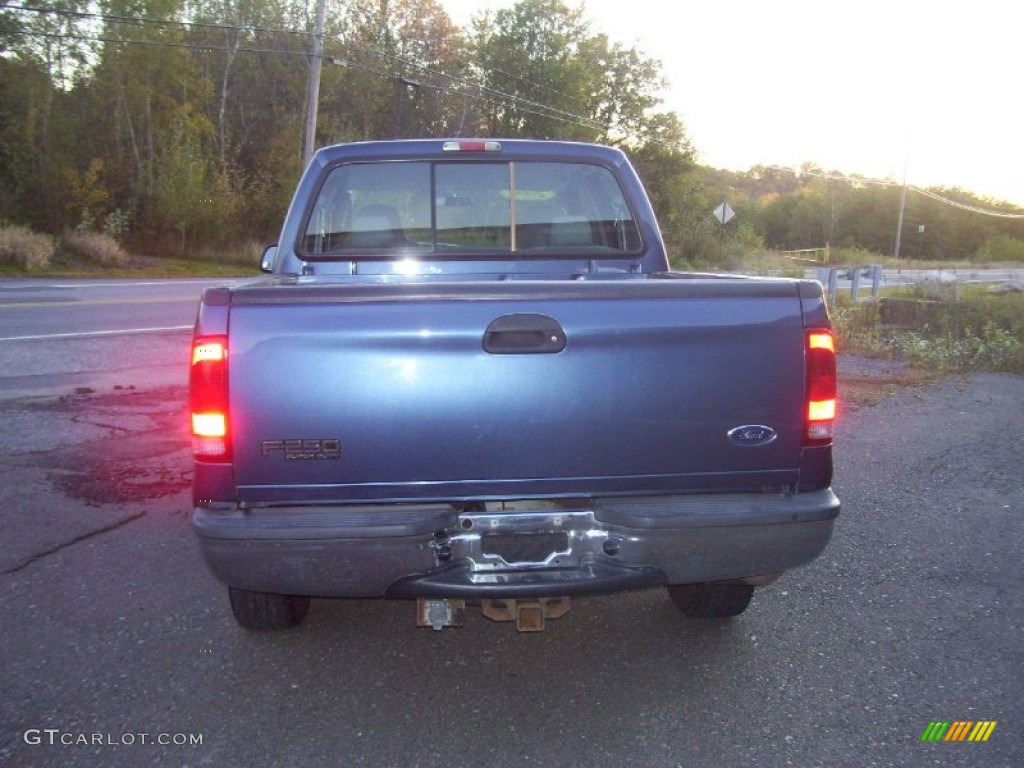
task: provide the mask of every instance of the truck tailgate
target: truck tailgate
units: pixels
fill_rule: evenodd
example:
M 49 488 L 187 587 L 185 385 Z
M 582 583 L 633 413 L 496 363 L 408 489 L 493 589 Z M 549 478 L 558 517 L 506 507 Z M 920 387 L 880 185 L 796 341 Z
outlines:
M 796 485 L 801 455 L 805 379 L 800 301 L 794 283 L 750 280 L 638 280 L 264 286 L 236 290 L 231 297 L 229 401 L 238 499 L 251 504 L 496 499 L 773 488 Z M 757 427 L 755 440 L 736 440 L 735 428 Z

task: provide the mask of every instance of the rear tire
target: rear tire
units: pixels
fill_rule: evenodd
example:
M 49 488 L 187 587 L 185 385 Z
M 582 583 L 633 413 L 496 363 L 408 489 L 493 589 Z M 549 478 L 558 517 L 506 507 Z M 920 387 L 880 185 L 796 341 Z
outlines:
M 725 618 L 739 615 L 747 608 L 753 595 L 754 587 L 750 585 L 729 583 L 697 583 L 693 584 L 671 585 L 667 587 L 670 597 L 677 608 L 685 615 L 692 618 Z
M 309 596 L 284 595 L 252 591 L 229 587 L 229 597 L 233 614 L 237 623 L 245 629 L 258 631 L 287 629 L 299 625 L 306 616 L 309 608 L 310 600 Z

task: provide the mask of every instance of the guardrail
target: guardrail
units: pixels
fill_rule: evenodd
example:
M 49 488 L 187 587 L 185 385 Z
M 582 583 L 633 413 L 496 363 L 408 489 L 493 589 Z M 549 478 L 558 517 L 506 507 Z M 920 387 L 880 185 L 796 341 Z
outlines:
M 864 267 L 823 267 L 816 270 L 818 280 L 826 289 L 830 303 L 835 302 L 839 291 L 839 279 L 850 280 L 850 293 L 852 301 L 859 302 L 862 280 L 866 278 L 870 281 L 872 298 L 878 298 L 883 278 L 883 270 L 881 265 L 875 264 Z
M 1024 285 L 1024 268 L 967 268 L 919 269 L 893 268 L 883 269 L 880 265 L 807 268 L 805 278 L 816 279 L 826 287 L 830 301 L 834 301 L 838 293 L 847 290 L 847 280 L 852 300 L 857 301 L 863 288 L 870 281 L 872 297 L 877 298 L 881 287 L 905 286 L 928 283 L 955 288 L 968 284 L 1003 284 Z
M 802 262 L 826 264 L 830 261 L 831 255 L 830 248 L 826 246 L 823 248 L 815 248 L 791 250 L 785 250 L 781 251 L 782 255 L 794 260 Z

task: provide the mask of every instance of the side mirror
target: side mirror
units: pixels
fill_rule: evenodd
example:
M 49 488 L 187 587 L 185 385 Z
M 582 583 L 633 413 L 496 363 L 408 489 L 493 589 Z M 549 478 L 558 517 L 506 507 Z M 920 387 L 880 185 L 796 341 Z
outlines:
M 262 255 L 260 266 L 261 271 L 265 273 L 272 273 L 276 259 L 278 246 L 275 244 L 266 247 Z

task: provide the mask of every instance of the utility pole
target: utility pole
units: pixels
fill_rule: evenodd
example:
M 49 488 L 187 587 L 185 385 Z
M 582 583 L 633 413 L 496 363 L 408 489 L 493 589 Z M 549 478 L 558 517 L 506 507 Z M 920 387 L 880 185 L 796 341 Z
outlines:
M 904 217 L 907 188 L 906 178 L 907 179 L 906 169 L 905 167 L 900 202 L 899 213 L 893 255 L 894 259 L 898 259 L 900 252 L 902 229 Z
M 303 167 L 308 166 L 312 158 L 315 148 L 315 141 L 322 62 L 323 41 L 325 22 L 326 0 L 318 0 L 316 19 L 313 41 L 310 77 L 307 98 L 306 127 L 303 151 Z
M 402 76 L 397 76 L 393 82 L 395 101 L 393 109 L 393 138 L 399 138 L 402 131 L 402 126 L 405 100 L 407 95 L 406 90 L 417 90 L 421 87 L 421 83 L 415 80 Z

